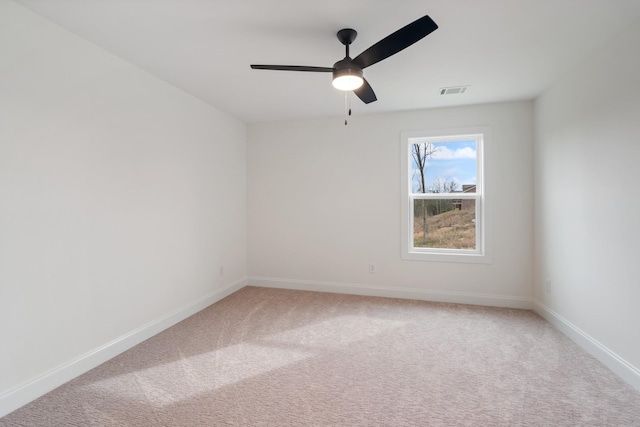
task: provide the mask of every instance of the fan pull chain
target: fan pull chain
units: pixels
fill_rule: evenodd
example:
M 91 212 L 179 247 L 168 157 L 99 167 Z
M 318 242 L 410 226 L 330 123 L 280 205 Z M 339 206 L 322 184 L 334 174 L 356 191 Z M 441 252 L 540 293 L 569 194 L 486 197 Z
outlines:
M 348 123 L 348 117 L 351 116 L 352 112 L 350 102 L 349 92 L 345 90 L 345 127 Z
M 347 117 L 348 111 L 348 95 L 347 91 L 344 92 L 345 106 L 344 104 L 345 112 L 345 122 L 344 120 L 345 127 L 348 123 Z

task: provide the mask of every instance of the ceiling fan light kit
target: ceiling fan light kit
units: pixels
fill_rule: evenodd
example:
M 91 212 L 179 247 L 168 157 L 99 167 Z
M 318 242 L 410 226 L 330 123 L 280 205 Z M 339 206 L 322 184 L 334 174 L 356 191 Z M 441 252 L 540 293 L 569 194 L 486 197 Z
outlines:
M 342 68 L 338 68 L 337 63 L 334 67 L 332 85 L 337 89 L 343 91 L 351 91 L 360 88 L 364 83 L 362 70 L 349 64 Z M 346 62 L 344 60 L 339 62 Z
M 353 91 L 366 105 L 377 100 L 375 93 L 363 75 L 363 69 L 383 60 L 399 52 L 420 40 L 438 28 L 437 24 L 427 15 L 405 26 L 376 43 L 352 59 L 349 55 L 349 47 L 358 35 L 354 29 L 343 29 L 337 32 L 337 38 L 345 47 L 345 57 L 330 67 L 304 66 L 274 65 L 251 65 L 252 69 L 287 71 L 332 72 L 333 76 L 332 85 L 337 89 L 344 91 Z

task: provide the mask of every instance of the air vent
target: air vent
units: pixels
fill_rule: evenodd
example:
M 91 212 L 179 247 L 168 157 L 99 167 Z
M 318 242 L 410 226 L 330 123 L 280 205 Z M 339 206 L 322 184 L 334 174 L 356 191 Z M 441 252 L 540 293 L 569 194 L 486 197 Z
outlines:
M 440 95 L 447 95 L 460 94 L 465 93 L 469 86 L 458 86 L 456 87 L 451 87 L 441 88 L 440 91 Z

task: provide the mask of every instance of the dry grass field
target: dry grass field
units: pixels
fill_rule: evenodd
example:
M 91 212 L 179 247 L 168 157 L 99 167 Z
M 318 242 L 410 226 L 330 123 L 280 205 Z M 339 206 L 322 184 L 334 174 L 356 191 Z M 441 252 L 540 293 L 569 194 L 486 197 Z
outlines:
M 423 223 L 421 217 L 416 217 L 414 221 L 414 247 L 438 248 L 461 249 L 475 249 L 475 210 L 453 210 L 436 215 L 427 217 L 427 236 L 426 243 L 423 234 Z

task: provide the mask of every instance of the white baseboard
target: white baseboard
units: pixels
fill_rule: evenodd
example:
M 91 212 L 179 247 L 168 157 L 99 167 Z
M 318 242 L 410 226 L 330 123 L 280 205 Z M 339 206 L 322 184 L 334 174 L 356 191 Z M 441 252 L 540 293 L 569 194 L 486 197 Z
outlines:
M 429 290 L 372 285 L 302 280 L 249 276 L 246 283 L 251 286 L 301 290 L 371 296 L 421 300 L 428 301 L 490 306 L 533 310 L 533 299 L 528 297 L 519 297 L 449 291 Z
M 246 279 L 241 279 L 179 308 L 120 337 L 39 376 L 5 393 L 0 396 L 0 418 L 67 382 L 88 371 L 185 319 L 190 316 L 246 286 Z
M 592 337 L 555 312 L 538 300 L 534 300 L 534 311 L 544 318 L 556 328 L 603 364 L 622 379 L 638 391 L 640 391 L 640 370 L 629 363 Z

